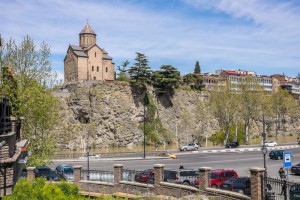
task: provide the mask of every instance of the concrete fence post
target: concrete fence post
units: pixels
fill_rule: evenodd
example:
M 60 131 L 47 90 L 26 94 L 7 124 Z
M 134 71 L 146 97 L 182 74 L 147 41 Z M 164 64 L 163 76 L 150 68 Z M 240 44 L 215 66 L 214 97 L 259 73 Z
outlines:
M 16 123 L 17 121 L 15 117 L 10 117 L 11 124 L 11 128 L 12 130 L 11 131 L 15 133 L 16 133 L 17 129 L 16 127 Z
M 251 200 L 262 200 L 262 188 L 263 184 L 262 179 L 261 177 L 265 169 L 263 168 L 250 168 L 250 172 L 251 192 Z
M 159 185 L 163 180 L 164 173 L 164 169 L 165 165 L 163 164 L 155 164 L 154 167 L 154 185 Z
M 74 180 L 72 181 L 76 184 L 80 182 L 79 181 L 81 180 L 81 172 L 82 166 L 80 165 L 75 165 L 74 167 L 73 165 Z
M 114 184 L 119 184 L 119 183 L 122 179 L 122 173 L 124 165 L 122 164 L 114 164 Z
M 20 137 L 21 139 L 25 139 L 24 132 L 24 124 L 25 118 L 23 117 L 19 117 L 20 123 Z
M 27 177 L 28 181 L 33 182 L 33 181 L 35 178 L 35 174 L 34 170 L 35 172 L 35 167 L 27 167 Z
M 199 188 L 201 191 L 205 191 L 206 188 L 210 187 L 210 177 L 211 167 L 200 167 L 199 170 Z

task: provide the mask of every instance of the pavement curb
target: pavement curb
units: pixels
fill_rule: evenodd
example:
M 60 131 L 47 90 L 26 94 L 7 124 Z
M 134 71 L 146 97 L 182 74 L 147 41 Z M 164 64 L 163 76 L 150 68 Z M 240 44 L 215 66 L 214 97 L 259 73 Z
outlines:
M 258 148 L 243 148 L 229 149 L 213 150 L 206 150 L 200 151 L 203 153 L 209 153 L 226 152 L 236 152 L 253 151 L 261 151 L 261 147 L 256 147 Z M 288 149 L 299 148 L 299 145 L 294 145 L 290 146 L 268 147 L 266 148 L 269 150 L 277 150 Z

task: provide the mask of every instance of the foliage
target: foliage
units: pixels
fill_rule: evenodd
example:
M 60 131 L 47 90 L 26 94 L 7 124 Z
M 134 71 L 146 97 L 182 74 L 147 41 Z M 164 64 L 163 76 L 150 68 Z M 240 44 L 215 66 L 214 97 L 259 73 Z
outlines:
M 162 123 L 158 116 L 156 115 L 157 109 L 156 105 L 154 104 L 153 99 L 150 94 L 146 92 L 145 97 L 146 112 L 145 121 L 145 130 L 146 140 L 147 144 L 161 144 L 161 138 L 165 141 L 170 140 L 170 133 L 164 128 Z M 144 124 L 142 124 L 138 127 L 142 130 L 144 130 Z
M 134 79 L 136 83 L 142 84 L 143 85 L 148 83 L 149 84 L 151 83 L 151 79 L 152 73 L 150 66 L 148 64 L 148 60 L 146 56 L 144 54 L 136 52 L 137 55 L 135 59 L 136 61 L 132 67 L 128 69 L 128 74 L 130 75 L 131 79 Z
M 117 80 L 122 81 L 129 81 L 129 79 L 126 68 L 129 64 L 129 61 L 127 60 L 122 63 L 122 68 L 119 66 L 117 66 L 117 68 L 120 72 L 118 75 Z
M 209 136 L 209 140 L 217 144 L 223 144 L 224 140 L 224 132 L 222 129 L 217 131 L 216 130 L 215 134 L 210 137 Z M 242 123 L 238 123 L 237 136 L 237 141 L 239 141 L 239 143 L 244 143 L 245 141 L 245 137 L 243 133 L 243 128 L 244 124 Z M 229 141 L 235 141 L 235 136 L 236 126 L 234 125 L 230 125 L 229 129 L 228 140 Z
M 224 87 L 216 87 L 212 90 L 210 91 L 209 104 L 210 109 L 212 113 L 212 114 L 218 122 L 220 128 L 224 130 L 225 131 L 223 131 L 225 135 L 223 143 L 226 144 L 229 136 L 229 129 L 232 124 L 233 124 L 235 117 L 236 113 L 238 112 L 237 107 L 238 102 L 236 94 L 232 93 L 228 81 Z
M 278 91 L 272 94 L 271 97 L 271 104 L 270 102 L 272 116 L 274 120 L 276 125 L 276 130 L 275 128 L 276 134 L 276 138 L 278 134 L 278 132 L 281 128 L 282 124 L 285 123 L 286 117 L 288 115 L 292 116 L 297 114 L 297 103 L 293 97 L 288 92 L 288 91 L 281 88 L 278 88 Z
M 2 196 L 3 200 L 80 200 L 91 199 L 86 197 L 81 196 L 79 192 L 78 186 L 74 184 L 65 182 L 55 183 L 57 184 L 50 183 L 46 183 L 45 178 L 38 178 L 31 182 L 26 179 L 20 179 L 17 183 L 11 196 L 7 196 L 3 197 Z M 105 196 L 103 197 L 99 197 L 94 199 L 103 200 L 112 200 L 117 198 L 110 196 Z
M 154 86 L 165 89 L 170 90 L 171 90 L 178 87 L 180 82 L 180 72 L 174 67 L 170 65 L 162 65 L 161 67 L 161 71 L 157 71 L 153 73 L 153 80 Z
M 199 61 L 196 61 L 195 67 L 194 70 L 194 74 L 201 74 L 201 71 Z
M 50 133 L 58 119 L 58 106 L 56 98 L 52 94 L 51 88 L 48 87 L 55 81 L 56 75 L 51 72 L 51 62 L 49 61 L 50 53 L 50 47 L 44 43 L 41 44 L 40 49 L 37 50 L 33 40 L 27 35 L 18 46 L 13 39 L 9 40 L 6 44 L 3 40 L 3 46 L 0 47 L 0 57 L 1 89 L 2 93 L 0 95 L 8 98 L 12 107 L 12 115 L 16 117 L 25 117 L 25 137 L 29 140 L 31 144 L 30 148 L 31 154 L 29 161 L 31 165 L 42 165 L 47 163 L 46 156 L 54 152 L 54 143 L 53 137 Z M 4 74 L 5 70 L 9 74 Z
M 257 115 L 258 111 L 259 104 L 261 103 L 261 94 L 263 93 L 263 89 L 252 76 L 247 76 L 241 83 L 239 86 L 240 94 L 239 92 L 238 105 L 239 111 L 236 116 L 237 119 L 240 118 L 244 120 L 244 129 L 245 143 L 248 144 L 249 140 L 249 135 L 250 123 L 252 119 L 254 119 L 255 115 Z
M 193 85 L 191 86 L 195 89 L 200 89 L 202 85 L 202 81 L 203 82 L 201 78 L 195 74 L 190 73 L 183 76 L 183 83 L 189 85 Z

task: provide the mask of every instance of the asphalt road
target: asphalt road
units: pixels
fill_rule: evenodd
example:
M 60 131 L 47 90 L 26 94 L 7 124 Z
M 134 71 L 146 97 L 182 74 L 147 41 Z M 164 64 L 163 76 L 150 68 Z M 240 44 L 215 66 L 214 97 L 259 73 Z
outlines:
M 90 169 L 106 170 L 113 171 L 113 164 L 123 164 L 125 169 L 129 169 L 142 170 L 152 168 L 154 164 L 165 164 L 165 169 L 170 169 L 179 168 L 180 165 L 182 165 L 186 168 L 191 168 L 196 169 L 200 167 L 210 167 L 213 169 L 232 169 L 236 170 L 239 176 L 250 176 L 249 168 L 255 167 L 259 167 L 263 168 L 264 165 L 263 160 L 263 155 L 261 151 L 238 151 L 236 152 L 217 152 L 213 153 L 191 152 L 185 152 L 177 154 L 177 159 L 164 158 L 164 159 L 155 158 L 151 158 L 141 159 L 136 158 L 116 159 L 112 160 L 106 159 L 90 159 Z M 279 168 L 283 166 L 283 160 L 271 160 L 268 156 L 269 151 L 266 156 L 266 162 L 268 175 L 272 177 L 278 177 L 278 172 Z M 54 168 L 57 164 L 61 164 L 82 165 L 83 169 L 87 169 L 87 160 L 56 160 L 50 167 Z M 292 160 L 293 165 L 299 163 L 300 163 L 300 148 L 295 148 L 293 149 L 284 150 L 287 151 L 292 152 L 293 157 Z M 289 180 L 292 180 L 296 182 L 300 182 L 300 176 L 296 176 L 292 174 L 289 175 Z

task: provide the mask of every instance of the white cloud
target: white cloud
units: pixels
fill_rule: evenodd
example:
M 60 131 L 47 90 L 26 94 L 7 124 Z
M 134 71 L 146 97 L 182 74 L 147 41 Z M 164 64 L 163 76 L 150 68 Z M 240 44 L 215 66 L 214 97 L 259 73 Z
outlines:
M 53 69 L 63 71 L 63 59 L 69 44 L 78 44 L 78 35 L 88 19 L 92 27 L 97 32 L 97 43 L 107 51 L 114 59 L 116 66 L 128 58 L 132 63 L 136 52 L 143 52 L 149 57 L 152 67 L 157 67 L 167 62 L 176 66 L 183 72 L 192 72 L 196 60 L 200 59 L 201 66 L 210 71 L 221 66 L 227 66 L 234 65 L 246 68 L 259 67 L 254 69 L 261 70 L 265 67 L 274 70 L 284 67 L 294 68 L 295 76 L 300 63 L 298 52 L 300 47 L 300 27 L 298 26 L 299 16 L 298 12 L 299 6 L 288 3 L 269 3 L 269 1 L 238 0 L 185 0 L 184 2 L 197 8 L 198 12 L 191 10 L 185 12 L 179 8 L 173 12 L 147 5 L 152 1 L 122 1 L 118 0 L 106 1 L 76 1 L 45 0 L 37 1 L 29 0 L 25 2 L 17 0 L 13 1 L 0 1 L 1 12 L 0 17 L 0 31 L 5 38 L 12 37 L 20 41 L 24 35 L 29 34 L 38 43 L 44 41 L 51 45 L 51 49 L 54 56 Z M 195 12 L 194 16 L 188 12 Z

